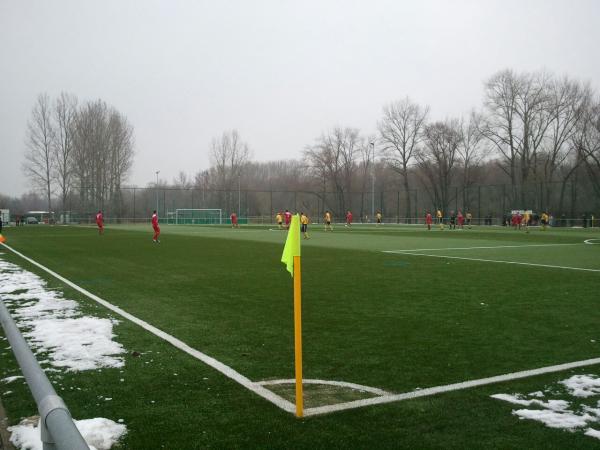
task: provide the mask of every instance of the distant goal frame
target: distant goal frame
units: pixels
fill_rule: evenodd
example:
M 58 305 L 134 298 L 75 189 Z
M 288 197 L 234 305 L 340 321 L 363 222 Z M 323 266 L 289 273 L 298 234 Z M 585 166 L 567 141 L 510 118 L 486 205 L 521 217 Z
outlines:
M 223 225 L 223 218 L 222 209 L 214 208 L 176 208 L 174 216 L 174 225 L 205 225 L 216 224 Z M 200 217 L 193 217 L 193 212 L 213 212 L 218 213 L 218 221 L 215 214 L 213 223 L 213 217 L 208 216 L 204 218 Z M 181 212 L 192 212 L 192 217 L 182 217 Z M 197 220 L 199 222 L 194 222 Z

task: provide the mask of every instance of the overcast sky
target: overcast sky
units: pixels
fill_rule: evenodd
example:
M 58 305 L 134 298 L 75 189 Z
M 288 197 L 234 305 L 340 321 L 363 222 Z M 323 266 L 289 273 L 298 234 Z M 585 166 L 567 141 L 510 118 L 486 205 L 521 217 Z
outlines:
M 134 127 L 136 157 L 129 184 L 145 185 L 153 180 L 156 169 L 169 183 L 181 169 L 190 175 L 209 166 L 208 149 L 211 139 L 234 127 L 249 144 L 255 160 L 296 158 L 319 134 L 335 126 L 351 126 L 373 134 L 384 104 L 408 96 L 417 102 L 430 105 L 434 119 L 460 115 L 481 105 L 483 82 L 497 71 L 509 67 L 521 72 L 545 69 L 600 85 L 600 0 L 550 1 L 546 0 L 340 1 L 315 0 L 163 1 L 0 0 L 0 194 L 17 195 L 32 189 L 22 174 L 25 130 L 37 94 L 45 92 L 54 97 L 64 90 L 83 100 L 103 99 L 125 115 Z

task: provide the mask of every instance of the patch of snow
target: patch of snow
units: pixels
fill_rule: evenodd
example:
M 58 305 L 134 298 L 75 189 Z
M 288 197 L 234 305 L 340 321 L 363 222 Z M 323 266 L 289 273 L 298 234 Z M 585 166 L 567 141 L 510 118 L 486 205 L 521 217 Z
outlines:
M 78 420 L 74 421 L 81 434 L 92 450 L 108 450 L 114 445 L 126 434 L 127 430 L 126 426 L 104 418 L 92 418 L 94 419 Z M 36 425 L 24 421 L 19 425 L 14 426 L 7 428 L 11 433 L 10 441 L 16 447 L 23 450 L 42 450 L 42 443 L 40 437 L 40 431 Z
M 22 376 L 10 376 L 0 380 L 3 382 L 7 384 L 8 384 L 18 379 L 24 379 L 24 377 Z
M 538 397 L 544 397 L 544 392 L 550 395 L 560 395 L 564 397 L 567 394 L 580 399 L 600 395 L 600 377 L 593 375 L 575 375 L 546 388 L 542 391 L 535 391 L 527 395 L 517 394 L 495 394 L 490 397 L 523 406 L 536 407 L 538 409 L 523 409 L 513 410 L 512 413 L 522 419 L 536 420 L 551 428 L 557 428 L 572 431 L 583 431 L 585 435 L 600 439 L 600 431 L 589 428 L 589 424 L 600 423 L 600 400 L 593 404 L 586 404 L 581 400 L 577 400 L 571 408 L 571 402 L 564 400 L 556 400 L 550 399 L 546 402 L 539 400 Z
M 588 428 L 584 434 L 588 436 L 600 439 L 600 431 L 590 428 Z
M 569 412 L 561 412 L 544 409 L 540 410 L 532 410 L 522 409 L 520 410 L 513 411 L 513 414 L 518 416 L 523 419 L 532 419 L 543 423 L 550 428 L 573 429 L 583 427 L 587 425 L 587 422 L 596 420 L 595 418 L 587 414 L 580 415 Z
M 519 395 L 496 394 L 491 396 L 493 398 L 524 406 L 530 406 L 532 405 L 539 406 L 555 411 L 565 411 L 569 406 L 569 402 L 562 400 L 549 400 L 548 402 L 544 402 L 536 399 L 524 399 Z
M 544 397 L 544 393 L 541 391 L 536 391 L 528 394 L 531 397 L 537 397 L 539 398 Z
M 48 361 L 52 366 L 72 371 L 90 370 L 107 367 L 124 367 L 124 358 L 118 355 L 126 353 L 125 349 L 118 343 L 111 340 L 115 336 L 112 330 L 117 321 L 81 315 L 78 309 L 78 303 L 72 300 L 64 299 L 60 291 L 49 289 L 45 281 L 33 273 L 26 271 L 15 265 L 0 259 L 0 298 L 13 302 L 11 314 L 19 327 L 28 330 L 22 334 L 28 341 L 34 352 L 48 354 Z
M 573 396 L 585 398 L 600 394 L 600 378 L 593 375 L 575 375 L 559 383 L 566 387 Z

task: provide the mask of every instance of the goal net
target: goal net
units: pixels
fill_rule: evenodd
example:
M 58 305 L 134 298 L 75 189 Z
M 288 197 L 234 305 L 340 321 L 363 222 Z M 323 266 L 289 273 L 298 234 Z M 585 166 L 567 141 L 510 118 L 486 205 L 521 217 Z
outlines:
M 222 209 L 176 209 L 174 216 L 172 216 L 173 223 L 178 225 L 201 224 L 223 224 Z

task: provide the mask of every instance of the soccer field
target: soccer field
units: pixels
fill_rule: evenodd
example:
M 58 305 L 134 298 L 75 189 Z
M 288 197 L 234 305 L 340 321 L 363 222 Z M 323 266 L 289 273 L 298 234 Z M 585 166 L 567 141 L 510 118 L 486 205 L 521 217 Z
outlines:
M 101 417 L 123 420 L 129 430 L 121 446 L 128 449 L 271 448 L 597 448 L 600 442 L 589 430 L 600 430 L 600 388 L 587 398 L 575 395 L 559 382 L 575 375 L 600 376 L 600 233 L 598 229 L 531 229 L 530 233 L 497 227 L 445 230 L 386 225 L 380 227 L 356 225 L 352 230 L 339 226 L 326 234 L 319 225 L 311 225 L 311 239 L 302 241 L 303 325 L 306 418 L 298 419 L 292 415 L 294 366 L 292 280 L 280 261 L 286 233 L 269 226 L 247 226 L 237 230 L 219 226 L 162 226 L 161 244 L 152 244 L 150 226 L 109 226 L 101 237 L 93 227 L 30 226 L 5 230 L 6 244 L 71 282 L 71 286 L 1 246 L 0 257 L 37 274 L 96 316 L 117 318 L 116 338 L 128 351 L 123 369 L 48 373 L 76 418 Z M 75 284 L 218 362 L 211 366 L 72 288 Z M 12 424 L 37 411 L 25 384 L 10 383 L 10 395 L 1 397 Z M 538 420 L 523 420 L 523 404 L 531 410 L 581 416 L 585 410 L 592 419 L 570 431 L 545 425 Z M 2 378 L 19 373 L 11 353 L 3 349 L 0 356 Z M 553 409 L 539 404 L 551 400 L 566 400 L 570 409 Z M 491 394 L 524 394 L 511 403 L 492 398 Z M 553 367 L 567 363 L 580 363 L 570 367 Z M 502 381 L 490 378 L 508 374 Z M 472 385 L 447 386 L 472 381 Z M 538 374 L 521 372 L 542 369 Z

